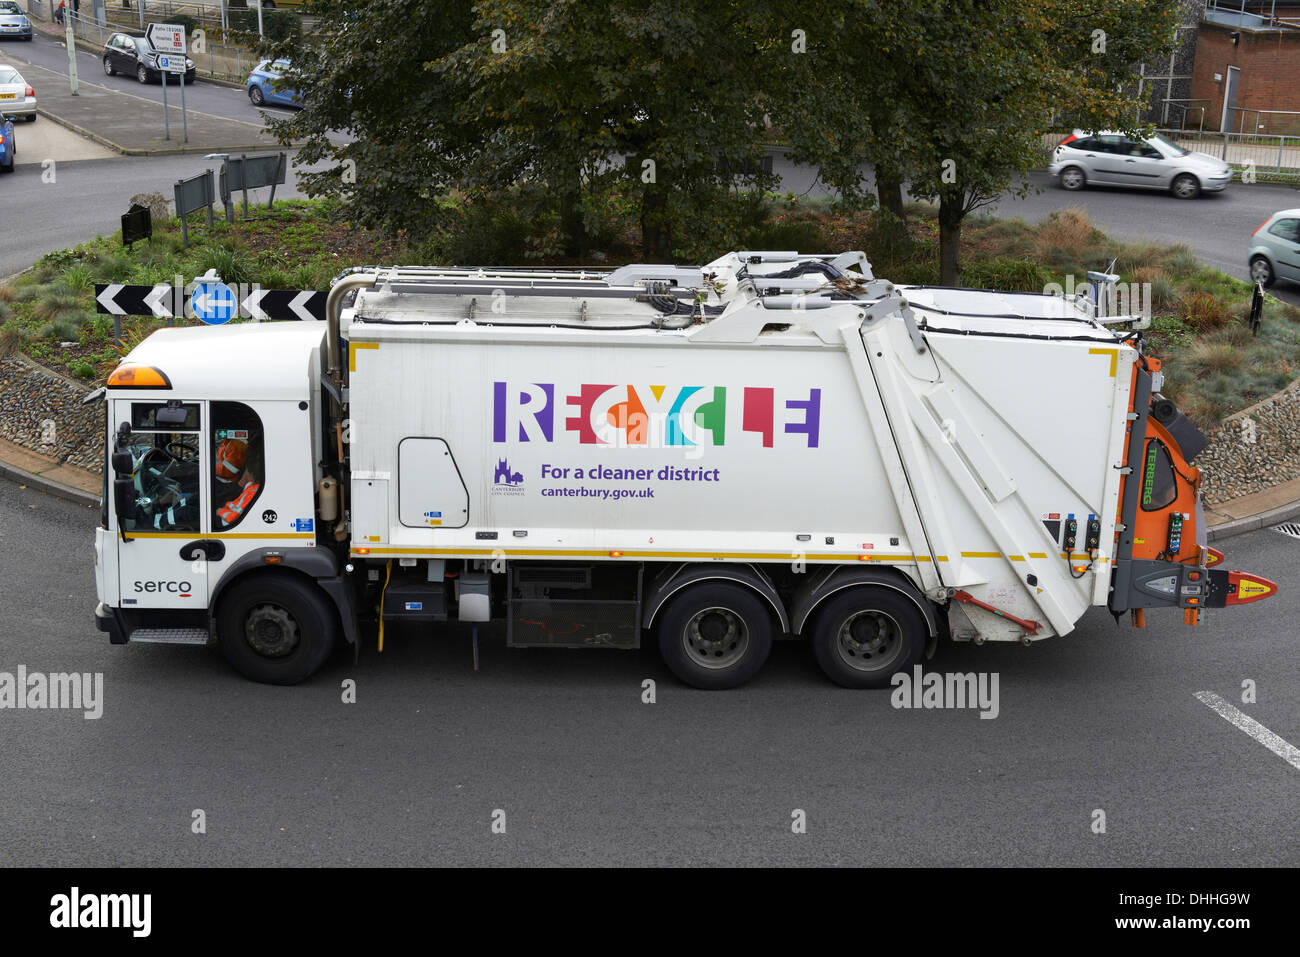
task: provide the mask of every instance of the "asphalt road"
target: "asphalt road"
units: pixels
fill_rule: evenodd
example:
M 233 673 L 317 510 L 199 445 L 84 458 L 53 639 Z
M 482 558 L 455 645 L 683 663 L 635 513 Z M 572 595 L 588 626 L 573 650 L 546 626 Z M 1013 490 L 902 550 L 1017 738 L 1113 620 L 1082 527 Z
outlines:
M 438 864 L 1295 865 L 1300 862 L 1296 817 L 1297 770 L 1197 701 L 1196 691 L 1214 690 L 1291 743 L 1300 742 L 1300 652 L 1295 633 L 1300 593 L 1291 588 L 1261 604 L 1214 614 L 1203 628 L 1186 629 L 1177 615 L 1151 615 L 1148 631 L 1138 633 L 1094 610 L 1074 634 L 1029 647 L 945 645 L 930 667 L 946 671 L 991 671 L 1000 675 L 1000 714 L 984 721 L 973 711 L 894 710 L 887 693 L 851 692 L 828 684 L 802 645 L 782 645 L 753 684 L 728 693 L 697 692 L 679 685 L 651 653 L 506 649 L 500 635 L 481 638 L 481 671 L 474 673 L 466 631 L 390 634 L 382 656 L 369 641 L 357 665 L 344 653 L 302 687 L 276 688 L 245 682 L 208 649 L 110 645 L 91 625 L 93 512 L 0 481 L 0 670 L 103 672 L 104 706 L 98 721 L 74 712 L 0 710 L 0 865 Z M 1229 564 L 1293 582 L 1300 542 L 1270 530 L 1228 541 Z M 1239 703 L 1244 679 L 1258 682 L 1258 704 Z M 657 681 L 657 704 L 641 703 L 642 680 Z M 807 834 L 790 831 L 795 808 L 807 812 Z M 344 680 L 357 681 L 357 703 L 341 703 Z M 491 834 L 492 814 L 505 811 L 506 834 Z M 191 833 L 194 810 L 205 812 L 206 834 Z M 1097 808 L 1107 815 L 1104 835 L 1089 828 Z

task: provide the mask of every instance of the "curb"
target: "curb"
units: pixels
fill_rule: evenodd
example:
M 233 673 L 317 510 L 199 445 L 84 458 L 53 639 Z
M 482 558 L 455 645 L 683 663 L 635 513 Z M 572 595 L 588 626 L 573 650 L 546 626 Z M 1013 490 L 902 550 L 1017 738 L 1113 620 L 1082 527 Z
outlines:
M 118 153 L 128 156 L 185 155 L 207 154 L 215 151 L 210 147 L 194 147 L 182 146 L 152 149 L 127 148 L 101 135 L 62 118 L 46 109 L 38 106 L 37 114 L 71 131 Z M 258 152 L 271 148 L 263 144 L 247 146 L 221 146 L 219 152 Z M 294 147 L 280 147 L 280 149 L 291 149 Z
M 1264 528 L 1300 517 L 1300 502 L 1293 502 L 1288 504 L 1247 517 L 1230 521 L 1207 529 L 1207 541 L 1217 541 Z
M 0 461 L 0 476 L 17 483 L 86 507 L 96 508 L 100 507 L 101 500 L 100 496 L 89 493 Z

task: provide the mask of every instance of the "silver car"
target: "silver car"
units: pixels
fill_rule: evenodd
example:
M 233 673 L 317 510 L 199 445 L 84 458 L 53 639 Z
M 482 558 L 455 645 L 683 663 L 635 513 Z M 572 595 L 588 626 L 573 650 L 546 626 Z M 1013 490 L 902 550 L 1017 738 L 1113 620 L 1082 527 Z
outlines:
M 1048 171 L 1068 190 L 1079 190 L 1090 184 L 1166 190 L 1183 199 L 1193 199 L 1203 191 L 1222 191 L 1231 180 L 1231 169 L 1226 162 L 1204 153 L 1188 151 L 1159 135 L 1137 140 L 1115 132 L 1091 134 L 1076 131 L 1056 148 Z
M 14 68 L 5 64 L 0 64 L 0 113 L 15 116 L 23 116 L 30 122 L 35 121 L 37 116 L 37 101 L 35 91 Z
M 1278 278 L 1300 283 L 1300 209 L 1290 209 L 1277 212 L 1257 228 L 1251 238 L 1248 254 L 1248 260 L 1251 278 L 1267 287 L 1272 285 Z
M 33 37 L 33 29 L 30 21 L 22 9 L 14 0 L 0 0 L 0 39 L 19 39 L 31 41 Z

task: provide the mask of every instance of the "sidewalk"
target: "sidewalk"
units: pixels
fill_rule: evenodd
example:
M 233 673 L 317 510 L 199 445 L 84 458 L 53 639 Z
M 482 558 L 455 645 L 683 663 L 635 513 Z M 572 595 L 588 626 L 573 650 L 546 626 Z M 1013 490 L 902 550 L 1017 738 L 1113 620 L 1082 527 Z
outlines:
M 282 149 L 260 123 L 231 119 L 188 109 L 188 142 L 184 142 L 179 85 L 169 83 L 168 110 L 171 129 L 171 140 L 164 139 L 164 117 L 161 103 L 124 91 L 110 91 L 92 84 L 104 78 L 97 74 L 81 78 L 78 95 L 72 96 L 66 73 L 31 64 L 20 64 L 21 72 L 39 91 L 37 113 L 108 148 L 127 155 L 151 155 L 222 152 L 249 152 Z M 62 39 L 63 33 L 55 26 L 33 21 L 35 29 L 56 39 Z M 78 42 L 78 47 L 90 50 L 91 46 Z M 6 49 L 0 46 L 0 59 Z

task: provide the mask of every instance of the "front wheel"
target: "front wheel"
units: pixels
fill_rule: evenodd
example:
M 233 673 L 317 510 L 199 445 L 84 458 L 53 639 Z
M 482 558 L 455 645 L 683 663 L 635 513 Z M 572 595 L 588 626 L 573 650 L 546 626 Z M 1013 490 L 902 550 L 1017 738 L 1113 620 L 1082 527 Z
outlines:
M 1060 183 L 1063 188 L 1070 191 L 1077 191 L 1083 189 L 1086 184 L 1086 177 L 1083 171 L 1079 167 L 1071 166 L 1063 170 L 1060 174 Z
M 673 599 L 661 616 L 658 627 L 661 656 L 671 671 L 686 684 L 706 690 L 720 690 L 735 687 L 751 679 L 761 668 L 770 653 L 773 635 L 771 609 L 752 591 L 737 584 L 708 582 L 690 586 Z
M 929 638 L 929 630 L 923 615 L 910 599 L 892 590 L 881 588 L 855 588 L 829 599 L 818 611 L 812 636 L 814 656 L 826 675 L 841 686 L 852 688 L 888 688 L 894 674 L 907 671 L 920 662 Z
M 297 684 L 316 672 L 325 662 L 336 643 L 338 634 L 337 616 L 327 597 L 318 587 L 289 574 L 272 575 L 260 574 L 237 583 L 221 600 L 217 616 L 218 645 L 227 661 L 244 676 L 262 683 L 285 685 Z
M 1200 193 L 1200 183 L 1193 174 L 1182 174 L 1174 179 L 1171 188 L 1174 195 L 1181 199 L 1193 199 Z
M 1266 288 L 1271 287 L 1275 281 L 1275 275 L 1272 267 L 1268 259 L 1262 256 L 1256 256 L 1250 260 L 1250 274 L 1253 281 L 1262 285 Z

